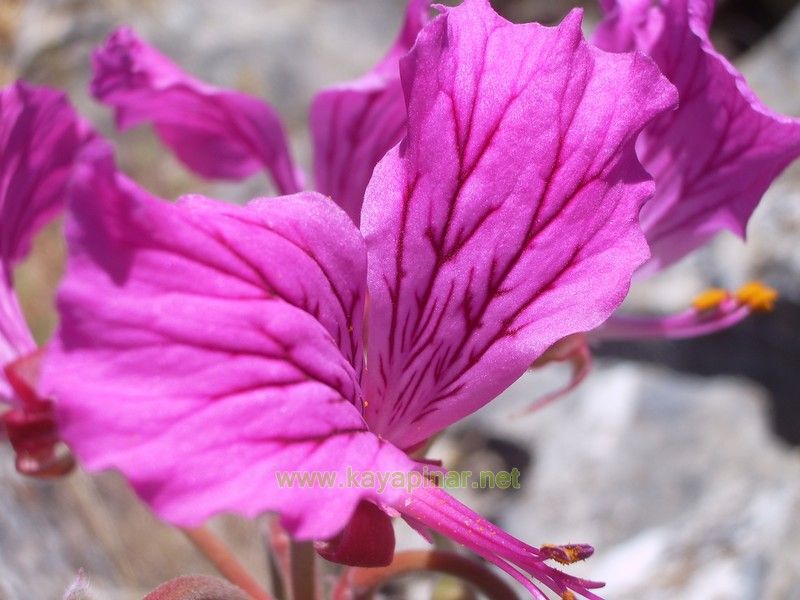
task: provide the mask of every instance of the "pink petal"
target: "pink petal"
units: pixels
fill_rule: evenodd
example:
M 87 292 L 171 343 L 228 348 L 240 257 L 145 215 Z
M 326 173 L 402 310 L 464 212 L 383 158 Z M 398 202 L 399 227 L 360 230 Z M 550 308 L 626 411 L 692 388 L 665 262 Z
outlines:
M 681 94 L 678 111 L 661 116 L 644 131 L 637 147 L 641 162 L 656 181 L 656 196 L 643 208 L 641 220 L 654 256 L 643 272 L 652 272 L 672 263 L 706 242 L 719 231 L 726 229 L 744 237 L 747 222 L 769 185 L 800 153 L 800 121 L 777 114 L 760 102 L 739 72 L 713 48 L 708 34 L 714 6 L 714 0 L 663 0 L 657 3 L 643 0 L 606 0 L 608 15 L 595 36 L 596 43 L 610 50 L 623 51 L 638 49 L 651 56 Z
M 213 87 L 189 76 L 170 60 L 138 38 L 130 28 L 122 27 L 110 36 L 105 45 L 96 50 L 93 56 L 94 77 L 90 90 L 98 100 L 115 108 L 118 125 L 124 129 L 143 123 L 152 123 L 161 139 L 190 169 L 207 178 L 242 179 L 264 169 L 270 172 L 279 191 L 287 194 L 302 190 L 300 178 L 292 160 L 280 119 L 273 109 L 261 100 L 245 94 Z
M 598 0 L 604 15 L 604 19 L 595 31 L 592 41 L 600 47 L 608 51 L 619 52 L 627 52 L 636 49 L 635 30 L 647 21 L 647 15 L 650 8 L 653 4 L 653 0 Z
M 299 538 L 329 538 L 339 531 L 362 498 L 375 496 L 374 489 L 280 486 L 275 476 L 280 471 L 333 472 L 344 481 L 346 468 L 396 470 L 414 466 L 406 456 L 365 430 L 357 374 L 360 350 L 351 348 L 350 326 L 359 340 L 365 255 L 362 241 L 346 214 L 324 197 L 311 193 L 256 202 L 244 208 L 190 197 L 175 205 L 156 200 L 114 172 L 114 167 L 104 148 L 93 148 L 92 162 L 81 169 L 72 188 L 73 208 L 68 225 L 69 269 L 60 294 L 61 327 L 44 364 L 43 389 L 58 400 L 57 414 L 63 437 L 90 470 L 117 467 L 162 518 L 181 525 L 195 525 L 218 511 L 232 511 L 251 516 L 270 510 L 281 512 L 284 525 Z
M 93 135 L 89 129 L 77 116 L 63 94 L 53 89 L 31 86 L 21 81 L 3 89 L 0 93 L 0 216 L 0 351 L 0 366 L 34 350 L 35 345 L 13 290 L 13 268 L 29 253 L 34 235 L 63 208 L 63 189 L 78 152 Z M 0 395 L 11 401 L 12 394 L 6 378 L 0 375 Z
M 593 329 L 609 316 L 628 292 L 631 274 L 649 255 L 637 221 L 641 205 L 654 191 L 634 154 L 634 138 L 648 120 L 674 103 L 674 90 L 661 76 L 653 63 L 640 55 L 610 55 L 589 46 L 582 37 L 580 11 L 572 12 L 558 28 L 511 24 L 495 14 L 485 0 L 469 0 L 434 20 L 421 34 L 413 51 L 402 63 L 403 82 L 409 106 L 409 137 L 380 162 L 367 191 L 362 221 L 369 253 L 370 322 L 367 418 L 373 430 L 405 449 L 482 406 L 515 380 L 552 344 L 570 334 Z
M 311 125 L 314 143 L 314 161 L 316 189 L 330 196 L 346 210 L 357 225 L 360 221 L 364 192 L 375 166 L 388 150 L 399 142 L 405 134 L 406 110 L 399 74 L 399 60 L 412 48 L 417 35 L 428 19 L 430 0 L 409 0 L 404 26 L 391 50 L 374 69 L 359 79 L 328 88 L 317 95 L 311 108 Z

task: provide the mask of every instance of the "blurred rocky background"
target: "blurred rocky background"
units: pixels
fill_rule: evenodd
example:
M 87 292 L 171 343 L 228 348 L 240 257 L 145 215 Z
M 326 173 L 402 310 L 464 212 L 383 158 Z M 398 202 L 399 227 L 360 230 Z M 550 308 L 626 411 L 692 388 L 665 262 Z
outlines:
M 513 415 L 539 394 L 559 386 L 568 374 L 558 366 L 524 377 L 502 398 L 445 435 L 432 450 L 453 468 L 467 470 L 520 468 L 521 490 L 462 490 L 462 499 L 530 543 L 587 541 L 599 548 L 595 557 L 577 568 L 582 574 L 607 581 L 610 600 L 800 600 L 800 303 L 800 166 L 795 166 L 775 184 L 752 221 L 746 246 L 730 235 L 633 292 L 629 308 L 657 313 L 683 308 L 697 292 L 711 285 L 734 287 L 756 277 L 780 289 L 783 298 L 774 313 L 749 320 L 733 330 L 697 341 L 603 345 L 596 350 L 601 358 L 591 378 L 577 393 L 525 420 Z M 17 77 L 66 88 L 83 113 L 116 142 L 122 167 L 142 184 L 168 198 L 193 190 L 237 202 L 267 192 L 266 180 L 260 177 L 241 185 L 209 183 L 192 177 L 143 129 L 120 135 L 113 131 L 109 113 L 91 102 L 86 93 L 90 51 L 117 25 L 128 24 L 190 71 L 214 83 L 264 95 L 286 118 L 296 153 L 307 167 L 310 148 L 305 114 L 315 89 L 359 75 L 375 63 L 394 38 L 404 5 L 397 0 L 0 0 L 0 82 Z M 92 477 L 79 473 L 58 483 L 28 481 L 14 473 L 7 447 L 0 447 L 0 600 L 57 599 L 84 567 L 94 599 L 136 599 L 166 579 L 185 573 L 214 572 L 181 536 L 153 519 L 115 474 Z M 733 57 L 759 95 L 774 109 L 800 116 L 800 11 L 795 0 L 727 0 L 720 2 L 714 35 L 717 46 Z M 38 237 L 33 257 L 17 272 L 27 315 L 38 337 L 45 341 L 56 323 L 51 301 L 64 256 L 58 222 Z M 266 561 L 254 528 L 233 518 L 213 523 L 257 575 L 267 577 Z M 567 0 L 494 0 L 495 7 L 514 20 L 556 21 L 574 4 Z M 389 596 L 451 597 L 445 585 L 416 581 L 385 590 Z M 598 18 L 594 2 L 584 2 L 588 30 Z M 407 530 L 400 535 L 403 546 L 421 545 Z

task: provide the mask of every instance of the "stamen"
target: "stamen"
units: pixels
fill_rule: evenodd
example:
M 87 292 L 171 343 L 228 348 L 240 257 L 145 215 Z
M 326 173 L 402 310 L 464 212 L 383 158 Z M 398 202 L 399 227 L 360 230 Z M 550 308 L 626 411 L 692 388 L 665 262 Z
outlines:
M 752 281 L 740 288 L 736 293 L 736 299 L 742 304 L 748 306 L 753 312 L 768 312 L 774 310 L 775 304 L 778 298 L 777 291 L 758 281 Z
M 747 283 L 734 294 L 723 289 L 713 288 L 702 293 L 694 301 L 691 308 L 680 313 L 663 317 L 653 317 L 613 316 L 607 320 L 605 324 L 592 333 L 594 339 L 630 340 L 659 338 L 682 339 L 697 337 L 710 334 L 736 325 L 755 312 L 764 312 L 773 310 L 779 294 L 773 289 L 758 281 Z
M 727 300 L 730 298 L 730 294 L 727 290 L 719 288 L 712 288 L 703 292 L 696 297 L 692 304 L 695 310 L 703 312 L 717 309 Z
M 594 548 L 586 544 L 573 544 L 561 545 L 543 544 L 540 549 L 545 556 L 562 564 L 567 565 L 587 559 L 594 553 Z

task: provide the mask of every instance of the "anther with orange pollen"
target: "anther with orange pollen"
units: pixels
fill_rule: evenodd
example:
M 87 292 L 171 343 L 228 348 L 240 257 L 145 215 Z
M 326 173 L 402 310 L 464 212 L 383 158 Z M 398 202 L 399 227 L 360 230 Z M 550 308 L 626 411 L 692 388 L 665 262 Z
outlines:
M 538 410 L 574 390 L 589 374 L 592 362 L 591 343 L 596 341 L 613 340 L 684 339 L 711 334 L 735 326 L 754 313 L 774 310 L 778 295 L 777 291 L 759 281 L 751 281 L 734 292 L 721 288 L 710 288 L 697 295 L 692 302 L 690 307 L 676 314 L 665 316 L 654 316 L 613 315 L 599 328 L 590 332 L 573 334 L 555 343 L 533 363 L 532 370 L 554 362 L 566 362 L 572 366 L 572 375 L 567 385 L 536 400 L 519 414 L 525 415 Z
M 753 281 L 740 288 L 736 293 L 736 300 L 740 303 L 749 307 L 752 312 L 769 312 L 774 310 L 775 304 L 778 299 L 779 295 L 777 291 L 759 281 Z
M 540 547 L 541 552 L 548 558 L 565 565 L 569 565 L 581 561 L 585 560 L 592 556 L 594 552 L 594 548 L 587 544 L 571 544 L 561 545 L 545 544 Z
M 731 295 L 729 291 L 721 288 L 710 288 L 697 296 L 692 303 L 692 305 L 695 310 L 703 312 L 717 309 L 724 302 L 730 299 Z
M 733 294 L 727 290 L 719 288 L 711 288 L 698 295 L 693 302 L 693 307 L 697 310 L 703 312 L 719 309 L 726 301 L 733 299 L 740 305 L 748 307 L 753 312 L 768 312 L 774 310 L 775 304 L 779 296 L 776 290 L 759 281 L 752 281 L 743 286 Z
M 627 340 L 660 338 L 675 339 L 693 338 L 723 330 L 736 325 L 753 313 L 773 310 L 779 294 L 763 283 L 754 281 L 743 286 L 734 293 L 720 288 L 711 288 L 698 295 L 692 303 L 691 307 L 679 313 L 663 317 L 614 316 L 592 334 L 593 339 L 604 339 Z

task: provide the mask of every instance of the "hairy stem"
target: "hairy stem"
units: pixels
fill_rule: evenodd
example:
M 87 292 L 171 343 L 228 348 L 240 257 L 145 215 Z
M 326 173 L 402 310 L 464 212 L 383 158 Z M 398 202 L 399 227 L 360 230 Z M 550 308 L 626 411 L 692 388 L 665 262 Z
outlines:
M 249 597 L 243 591 L 224 580 L 213 577 L 201 576 L 185 576 L 166 582 L 147 595 L 143 600 L 249 600 Z

